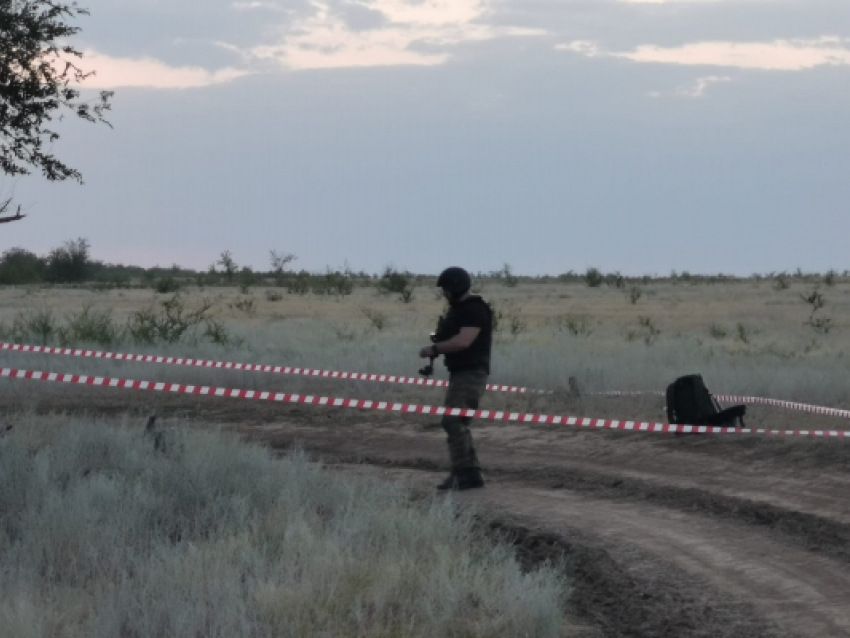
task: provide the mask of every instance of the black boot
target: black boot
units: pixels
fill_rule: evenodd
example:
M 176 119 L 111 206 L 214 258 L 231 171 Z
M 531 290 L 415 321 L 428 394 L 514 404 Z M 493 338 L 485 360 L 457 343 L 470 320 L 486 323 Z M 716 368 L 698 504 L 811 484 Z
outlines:
M 484 487 L 484 480 L 478 468 L 454 472 L 435 488 L 439 491 L 460 491 Z

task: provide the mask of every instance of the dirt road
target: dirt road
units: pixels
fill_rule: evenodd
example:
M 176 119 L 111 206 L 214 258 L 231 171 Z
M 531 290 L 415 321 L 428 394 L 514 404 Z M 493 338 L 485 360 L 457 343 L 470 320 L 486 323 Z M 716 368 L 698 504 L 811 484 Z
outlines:
M 850 636 L 850 475 L 847 464 L 835 463 L 828 469 L 809 467 L 796 458 L 753 453 L 753 444 L 702 440 L 691 437 L 615 435 L 550 428 L 480 424 L 474 430 L 488 479 L 486 489 L 457 495 L 460 502 L 511 533 L 533 561 L 565 553 L 576 588 L 571 598 L 574 610 L 598 636 Z M 440 430 L 424 430 L 405 422 L 375 424 L 369 421 L 337 423 L 330 413 L 326 418 L 239 427 L 243 435 L 281 449 L 297 444 L 342 471 L 378 474 L 423 493 L 441 477 L 445 462 L 444 437 Z

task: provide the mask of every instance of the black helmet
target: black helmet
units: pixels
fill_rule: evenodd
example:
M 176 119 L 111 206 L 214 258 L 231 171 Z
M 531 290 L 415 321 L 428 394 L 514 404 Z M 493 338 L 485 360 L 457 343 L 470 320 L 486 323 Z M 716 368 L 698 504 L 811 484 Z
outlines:
M 437 281 L 437 286 L 447 291 L 454 297 L 462 297 L 471 287 L 471 278 L 468 272 L 462 268 L 458 267 L 451 267 L 444 270 L 440 275 Z

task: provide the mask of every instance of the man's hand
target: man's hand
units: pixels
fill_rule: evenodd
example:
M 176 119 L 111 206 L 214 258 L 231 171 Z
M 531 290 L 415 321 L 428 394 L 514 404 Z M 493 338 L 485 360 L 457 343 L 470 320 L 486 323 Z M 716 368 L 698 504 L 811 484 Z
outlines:
M 445 354 L 458 352 L 467 349 L 477 337 L 481 330 L 479 327 L 462 327 L 459 334 L 450 339 L 437 344 L 439 349 L 439 354 Z M 421 349 L 419 355 L 422 358 L 427 358 L 434 357 L 433 346 L 429 345 Z

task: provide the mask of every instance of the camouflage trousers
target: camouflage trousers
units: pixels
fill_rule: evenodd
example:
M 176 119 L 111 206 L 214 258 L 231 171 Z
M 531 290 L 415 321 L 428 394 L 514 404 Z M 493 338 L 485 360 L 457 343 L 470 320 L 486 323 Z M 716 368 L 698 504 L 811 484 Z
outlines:
M 470 417 L 463 417 L 443 415 L 441 424 L 446 433 L 452 469 L 453 473 L 473 469 L 480 469 L 480 465 L 475 451 L 469 426 L 472 420 Z M 487 373 L 482 370 L 470 370 L 450 373 L 449 385 L 445 400 L 445 407 L 451 407 L 478 409 L 480 400 L 486 389 Z

